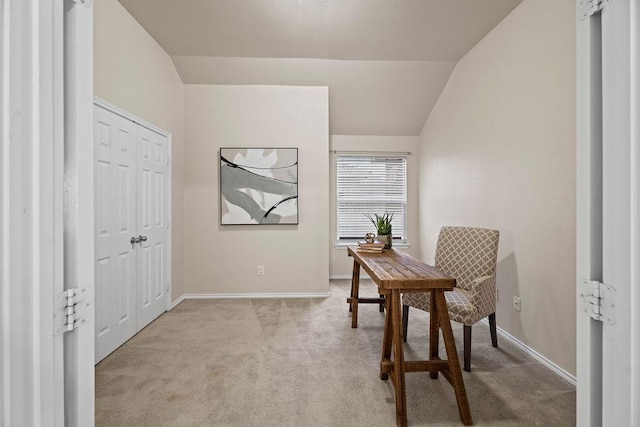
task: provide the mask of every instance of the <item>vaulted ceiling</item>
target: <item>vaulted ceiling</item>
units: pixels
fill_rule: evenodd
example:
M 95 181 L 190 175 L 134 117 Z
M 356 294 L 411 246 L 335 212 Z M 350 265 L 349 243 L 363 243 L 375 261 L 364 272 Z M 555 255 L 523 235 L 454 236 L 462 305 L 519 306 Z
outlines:
M 330 89 L 330 130 L 332 134 L 357 135 L 418 135 L 457 61 L 523 0 L 131 0 L 118 0 L 172 58 L 184 84 L 218 84 L 327 85 Z

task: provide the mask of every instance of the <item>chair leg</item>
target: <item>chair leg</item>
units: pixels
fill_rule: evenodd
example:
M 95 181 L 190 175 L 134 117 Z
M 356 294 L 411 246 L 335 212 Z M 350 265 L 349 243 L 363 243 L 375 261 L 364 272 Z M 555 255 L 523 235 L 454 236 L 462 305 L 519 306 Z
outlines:
M 464 339 L 464 370 L 470 373 L 471 344 L 471 337 L 472 327 L 467 325 L 463 325 Z
M 490 330 L 492 345 L 494 347 L 498 347 L 497 339 L 496 322 L 496 317 L 495 313 L 493 313 L 489 315 L 489 320 Z
M 408 341 L 407 340 L 408 320 L 409 310 L 409 306 L 407 305 L 403 305 L 402 317 L 403 337 L 404 342 Z

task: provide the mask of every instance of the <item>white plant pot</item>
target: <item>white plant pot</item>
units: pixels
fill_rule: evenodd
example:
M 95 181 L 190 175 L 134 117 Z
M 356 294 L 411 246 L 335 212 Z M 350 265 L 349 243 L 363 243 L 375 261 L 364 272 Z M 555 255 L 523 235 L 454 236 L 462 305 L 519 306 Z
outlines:
M 380 235 L 379 233 L 377 236 L 377 240 L 381 242 L 385 243 L 385 249 L 388 249 L 392 247 L 392 234 Z

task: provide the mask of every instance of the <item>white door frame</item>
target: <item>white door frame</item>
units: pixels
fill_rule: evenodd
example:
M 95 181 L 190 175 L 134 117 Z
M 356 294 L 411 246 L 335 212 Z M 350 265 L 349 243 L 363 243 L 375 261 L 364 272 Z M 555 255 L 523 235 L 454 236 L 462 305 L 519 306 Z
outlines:
M 631 366 L 631 386 L 630 399 L 632 403 L 631 425 L 640 426 L 640 6 L 636 0 L 630 6 L 631 32 L 630 36 L 631 76 L 630 90 L 631 98 L 631 147 L 630 152 L 631 156 L 631 224 L 630 228 L 631 240 L 631 296 L 631 360 L 636 362 Z
M 577 426 L 599 426 L 602 422 L 602 324 L 582 314 L 581 309 L 582 280 L 602 280 L 602 181 L 600 177 L 602 172 L 602 98 L 600 32 L 600 15 L 582 20 L 578 14 L 577 29 L 577 254 L 577 331 Z M 577 0 L 578 7 L 581 0 Z
M 603 10 L 587 18 L 583 18 L 581 5 L 587 1 L 578 0 L 577 45 L 577 268 L 578 294 L 577 337 L 577 425 L 582 426 L 623 425 L 640 425 L 640 144 L 640 93 L 638 82 L 640 78 L 640 3 L 635 0 L 614 0 L 603 3 Z M 615 321 L 601 323 L 586 316 L 580 311 L 583 280 L 596 280 L 616 288 L 615 307 Z
M 91 0 L 64 0 L 65 4 L 65 129 L 66 133 L 65 150 L 65 188 L 64 213 L 65 235 L 65 286 L 69 288 L 82 286 L 94 289 L 94 214 L 93 187 L 94 177 L 93 150 L 93 9 Z M 94 317 L 86 325 L 65 334 L 65 388 L 64 392 L 65 422 L 67 426 L 91 426 L 95 424 L 94 357 Z
M 54 294 L 63 290 L 63 155 L 64 151 L 63 66 L 63 3 L 33 0 L 0 0 L 0 130 L 0 298 L 1 328 L 0 338 L 0 424 L 30 426 L 50 425 L 64 426 L 63 336 L 55 337 L 53 331 L 53 306 Z
M 0 424 L 27 426 L 90 426 L 94 424 L 93 322 L 64 335 L 54 336 L 53 308 L 54 295 L 67 287 L 93 287 L 93 255 L 92 146 L 86 142 L 92 140 L 92 7 L 81 1 L 0 0 L 0 230 L 0 380 Z

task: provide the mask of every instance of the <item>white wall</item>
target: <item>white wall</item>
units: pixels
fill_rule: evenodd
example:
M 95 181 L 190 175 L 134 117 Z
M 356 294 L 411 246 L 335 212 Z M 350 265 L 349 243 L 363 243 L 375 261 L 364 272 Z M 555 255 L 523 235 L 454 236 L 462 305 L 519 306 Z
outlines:
M 575 140 L 575 1 L 525 0 L 486 37 L 459 62 L 422 131 L 420 163 L 420 244 L 425 261 L 432 261 L 438 229 L 444 225 L 468 225 L 495 228 L 501 231 L 498 261 L 497 283 L 499 290 L 497 321 L 499 326 L 570 373 L 575 373 L 575 197 L 576 191 Z M 522 298 L 522 312 L 517 312 L 511 308 L 514 294 Z
M 329 167 L 328 87 L 243 86 L 185 85 L 186 148 L 185 153 L 185 230 L 185 294 L 242 294 L 265 293 L 326 294 L 328 290 L 329 256 Z M 219 214 L 219 147 L 297 147 L 299 158 L 299 225 L 243 226 L 221 226 Z M 257 276 L 257 265 L 265 266 L 265 276 Z
M 420 139 L 417 137 L 405 136 L 331 135 L 331 152 L 336 151 L 371 153 L 376 152 L 391 152 L 395 153 L 404 152 L 412 153 L 407 157 L 407 239 L 408 247 L 401 249 L 414 256 L 419 257 L 418 220 L 418 148 Z M 337 235 L 337 209 L 336 176 L 336 154 L 332 152 L 330 168 L 330 213 L 331 217 L 330 228 L 330 277 L 335 278 L 351 277 L 353 264 L 353 260 L 347 254 L 346 247 L 336 247 Z M 362 277 L 367 277 L 366 272 L 361 271 Z
M 369 135 L 417 135 L 420 131 L 425 118 L 434 105 L 455 65 L 456 61 L 385 61 L 341 60 L 306 58 L 275 58 L 171 56 L 184 84 L 213 84 L 236 85 L 259 84 L 271 85 L 330 86 L 330 134 Z
M 94 5 L 94 91 L 95 95 L 171 133 L 172 139 L 172 296 L 174 301 L 183 294 L 183 202 L 184 122 L 183 84 L 169 56 L 121 5 L 117 0 L 95 0 Z

